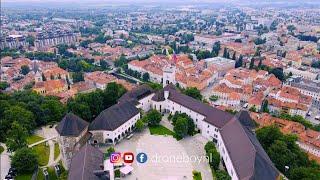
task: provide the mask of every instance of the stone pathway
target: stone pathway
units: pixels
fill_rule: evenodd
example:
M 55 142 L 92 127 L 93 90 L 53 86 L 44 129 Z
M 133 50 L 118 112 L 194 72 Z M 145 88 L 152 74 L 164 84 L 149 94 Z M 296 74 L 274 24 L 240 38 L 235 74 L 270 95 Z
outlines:
M 160 122 L 160 126 L 161 125 L 171 130 L 172 132 L 174 127 L 168 119 L 168 114 L 165 114 Z
M 49 159 L 47 166 L 48 166 L 54 162 L 54 147 L 55 145 L 53 141 L 51 140 L 48 141 L 48 142 L 50 150 Z

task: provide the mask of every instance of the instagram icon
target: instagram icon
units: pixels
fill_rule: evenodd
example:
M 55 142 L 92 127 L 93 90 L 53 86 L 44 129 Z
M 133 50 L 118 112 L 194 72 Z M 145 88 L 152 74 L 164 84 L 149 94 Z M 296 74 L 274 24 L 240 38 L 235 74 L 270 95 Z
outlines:
M 111 154 L 110 158 L 110 162 L 113 163 L 119 163 L 121 159 L 121 153 L 119 152 L 115 152 Z

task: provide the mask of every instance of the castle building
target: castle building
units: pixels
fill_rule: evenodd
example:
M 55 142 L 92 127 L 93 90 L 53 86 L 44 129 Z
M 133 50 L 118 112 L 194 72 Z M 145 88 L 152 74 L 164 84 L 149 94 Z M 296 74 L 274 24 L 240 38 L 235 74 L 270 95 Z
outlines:
M 141 117 L 138 107 L 146 111 L 154 108 L 162 113 L 168 113 L 173 114 L 177 112 L 181 113 L 185 113 L 192 118 L 197 129 L 199 129 L 202 136 L 215 143 L 228 172 L 232 180 L 246 180 L 250 179 L 269 180 L 278 179 L 280 175 L 265 151 L 259 143 L 252 130 L 254 124 L 248 112 L 243 111 L 235 116 L 227 112 L 220 110 L 179 92 L 171 82 L 175 80 L 168 77 L 169 84 L 164 83 L 164 87 L 161 91 L 154 92 L 146 85 L 141 86 L 127 93 L 120 98 L 119 103 L 103 111 L 89 126 L 88 130 L 92 136 L 91 141 L 94 144 L 114 144 L 120 141 L 134 129 L 135 124 Z M 67 124 L 64 119 L 57 127 L 62 126 L 61 124 Z M 86 128 L 82 128 L 82 134 Z M 72 140 L 71 145 L 75 144 Z
M 59 135 L 57 139 L 59 144 L 60 150 L 62 156 L 62 160 L 63 166 L 67 169 L 69 169 L 71 161 L 72 158 L 77 151 L 87 142 L 91 135 L 88 133 L 88 129 L 89 123 L 85 121 L 77 116 L 71 113 L 68 113 L 56 127 L 56 129 Z

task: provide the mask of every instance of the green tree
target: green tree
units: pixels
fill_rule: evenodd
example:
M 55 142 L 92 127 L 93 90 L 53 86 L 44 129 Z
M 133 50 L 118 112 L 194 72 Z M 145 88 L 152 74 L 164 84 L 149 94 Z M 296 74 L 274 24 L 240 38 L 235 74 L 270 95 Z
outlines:
M 3 119 L 1 119 L 1 123 L 0 124 L 4 129 L 9 129 L 10 126 L 11 128 L 11 122 L 12 124 L 15 120 L 17 122 L 23 127 L 30 133 L 34 128 L 36 124 L 35 123 L 35 118 L 33 113 L 19 106 L 12 106 L 5 110 Z
M 33 150 L 25 147 L 25 148 L 18 149 L 11 158 L 11 165 L 17 169 L 19 175 L 20 174 L 29 173 L 33 173 L 36 169 L 38 165 L 38 157 Z
M 174 129 L 175 134 L 180 138 L 181 138 L 185 137 L 188 133 L 188 120 L 186 118 L 180 117 L 179 117 L 176 122 L 173 131 Z
M 255 105 L 253 107 L 252 105 L 249 109 L 249 111 L 253 112 L 257 112 L 257 109 Z
M 143 130 L 144 126 L 144 122 L 140 119 L 136 122 L 136 125 L 135 126 L 137 131 L 140 132 Z
M 22 65 L 21 68 L 21 73 L 24 75 L 28 74 L 30 71 L 30 70 L 29 66 L 25 65 Z
M 291 170 L 289 176 L 287 176 L 291 179 L 296 180 L 305 180 L 309 179 L 311 180 L 320 179 L 320 169 L 318 168 L 309 168 L 303 167 L 299 167 Z
M 34 44 L 35 38 L 32 36 L 28 35 L 26 38 L 26 42 L 28 42 L 30 46 L 34 46 Z
M 243 63 L 243 56 L 240 54 L 238 61 L 236 61 L 235 68 L 242 67 Z
M 280 139 L 282 138 L 282 134 L 279 129 L 278 127 L 274 126 L 267 126 L 269 127 L 264 127 L 259 129 L 256 131 L 256 135 L 260 143 L 264 149 L 268 149 L 275 141 Z
M 104 155 L 105 158 L 109 158 L 112 153 L 116 151 L 115 150 L 114 147 L 109 147 Z
M 211 141 L 210 141 L 206 143 L 204 148 L 206 152 L 210 150 L 211 149 L 215 149 L 215 144 Z
M 250 61 L 249 69 L 253 69 L 254 67 L 254 59 L 253 57 Z
M 6 82 L 0 82 L 0 90 L 5 90 L 8 86 L 9 88 L 9 84 Z
M 74 83 L 82 81 L 84 81 L 84 74 L 81 70 L 81 72 L 73 72 L 72 74 L 72 78 Z
M 148 72 L 146 72 L 145 74 L 144 72 L 142 79 L 143 77 L 143 80 L 147 82 L 148 81 L 150 80 L 150 76 Z
M 94 39 L 94 42 L 100 43 L 104 43 L 108 40 L 107 39 L 104 35 L 105 34 L 101 33 Z
M 231 180 L 231 178 L 227 172 L 222 170 L 218 170 L 214 173 L 216 174 L 216 179 L 219 180 Z
M 160 122 L 162 118 L 161 112 L 160 114 L 157 110 L 154 109 L 152 110 L 149 112 L 148 112 L 146 116 L 147 116 L 149 126 L 157 126 Z
M 46 81 L 46 78 L 44 74 L 42 72 L 42 80 L 45 81 Z
M 8 148 L 9 151 L 12 152 L 16 151 L 16 150 L 21 148 L 26 147 L 27 143 L 27 138 L 28 134 L 26 129 L 20 125 L 19 125 L 17 121 L 15 121 L 11 124 L 11 128 L 8 131 L 6 142 L 6 144 Z
M 234 60 L 236 60 L 236 52 L 234 52 L 232 58 Z
M 209 163 L 212 168 L 216 170 L 218 169 L 220 162 L 220 155 L 217 150 L 213 142 L 210 141 L 206 143 L 205 148 L 206 154 L 209 158 Z
M 192 136 L 194 134 L 195 130 L 195 125 L 193 121 L 190 117 L 187 118 L 188 124 L 188 135 Z
M 285 166 L 290 166 L 294 160 L 294 155 L 288 148 L 286 143 L 282 141 L 278 140 L 276 140 L 268 149 L 268 154 L 270 158 L 272 161 L 280 171 L 285 172 Z
M 284 81 L 285 79 L 284 72 L 283 74 L 283 69 L 281 68 L 275 68 L 273 69 L 272 69 L 270 73 L 274 74 L 279 80 Z
M 65 70 L 68 68 L 68 60 L 66 59 L 61 59 L 58 64 L 59 67 Z
M 268 102 L 268 100 L 265 100 L 262 105 L 262 112 L 264 112 L 269 113 Z
M 183 93 L 189 96 L 194 98 L 195 99 L 202 101 L 202 96 L 200 92 L 197 88 L 193 87 L 188 87 Z
M 125 65 L 129 62 L 128 61 L 125 56 L 125 55 L 122 54 L 119 59 L 116 60 L 114 64 L 116 67 L 120 67 Z
M 45 123 L 52 122 L 59 122 L 62 118 L 64 115 L 66 111 L 65 107 L 60 101 L 51 99 L 50 100 L 46 100 L 40 107 L 42 112 L 43 112 L 43 117 L 42 117 Z
M 221 48 L 221 45 L 219 41 L 217 42 L 215 42 L 212 49 L 212 53 L 213 51 L 215 55 L 218 55 Z

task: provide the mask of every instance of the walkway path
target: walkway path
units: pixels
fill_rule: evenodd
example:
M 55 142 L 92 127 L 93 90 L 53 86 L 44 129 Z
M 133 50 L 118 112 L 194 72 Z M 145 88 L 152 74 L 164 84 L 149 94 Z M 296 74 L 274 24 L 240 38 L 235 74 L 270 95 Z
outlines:
M 50 150 L 49 159 L 47 166 L 50 164 L 52 164 L 54 161 L 54 147 L 55 145 L 53 141 L 51 140 L 48 141 L 48 142 Z
M 37 142 L 32 144 L 28 145 L 29 148 L 37 145 L 43 143 L 47 141 L 51 141 L 53 139 L 57 137 L 55 136 L 53 137 L 51 137 Z
M 161 125 L 171 130 L 172 132 L 174 127 L 168 119 L 168 114 L 165 114 L 160 122 L 160 126 Z
M 7 152 L 7 148 L 5 144 L 1 143 L 0 143 L 3 148 L 4 146 L 4 151 L 1 153 L 0 158 L 1 163 L 0 168 L 0 173 L 1 179 L 4 179 L 8 172 L 11 166 L 10 164 L 11 162 L 9 155 L 10 157 L 11 153 Z

